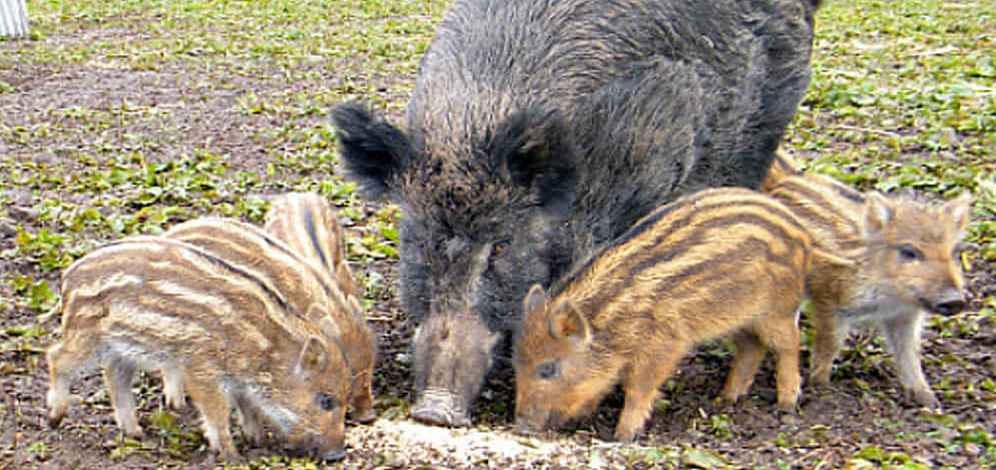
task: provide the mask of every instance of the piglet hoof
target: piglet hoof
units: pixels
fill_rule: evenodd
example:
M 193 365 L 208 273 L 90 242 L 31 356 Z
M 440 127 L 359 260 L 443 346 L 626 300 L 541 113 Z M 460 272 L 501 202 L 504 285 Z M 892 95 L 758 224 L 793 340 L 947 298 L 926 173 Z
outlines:
M 776 409 L 779 414 L 784 415 L 797 415 L 798 413 L 796 402 L 787 402 L 785 403 L 780 403 L 776 404 Z
M 78 395 L 70 395 L 63 401 L 54 404 L 52 403 L 58 401 L 51 398 L 51 393 L 50 391 L 49 406 L 51 408 L 47 418 L 47 423 L 50 428 L 57 428 L 68 412 L 68 409 L 73 406 L 77 406 L 82 403 L 82 398 Z
M 730 396 L 725 392 L 718 396 L 713 399 L 713 405 L 722 408 L 731 408 L 735 407 L 739 400 L 739 396 Z
M 824 371 L 815 371 L 808 376 L 806 383 L 806 388 L 821 388 L 829 386 L 830 380 L 831 371 L 829 369 Z
M 908 398 L 918 405 L 932 411 L 941 411 L 941 404 L 931 390 L 915 390 L 913 391 L 907 391 L 906 394 Z
M 617 426 L 611 439 L 620 443 L 630 443 L 634 441 L 636 437 L 638 429 L 633 429 L 629 427 L 623 428 Z
M 48 414 L 47 423 L 50 429 L 54 429 L 58 427 L 63 419 L 65 415 L 64 413 L 58 413 L 60 414 L 53 413 Z
M 799 424 L 799 415 L 795 406 L 787 407 L 778 406 L 775 413 L 775 417 L 780 425 L 785 426 L 795 426 Z
M 229 466 L 232 465 L 246 464 L 247 460 L 243 458 L 241 454 L 233 448 L 228 451 L 220 451 L 208 457 L 207 462 L 209 467 Z
M 176 395 L 168 393 L 165 395 L 165 399 L 167 407 L 174 410 L 183 410 L 186 406 L 186 400 L 183 394 Z
M 617 431 L 617 432 L 612 435 L 612 440 L 616 442 L 625 444 L 626 443 L 631 443 L 635 441 L 635 433 L 631 432 L 627 432 L 621 433 Z

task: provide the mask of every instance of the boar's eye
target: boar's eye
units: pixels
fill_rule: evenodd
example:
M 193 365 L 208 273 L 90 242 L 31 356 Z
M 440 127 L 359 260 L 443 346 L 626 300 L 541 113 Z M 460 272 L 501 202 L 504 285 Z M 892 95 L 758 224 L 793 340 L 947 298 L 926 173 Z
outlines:
M 906 262 L 916 261 L 917 260 L 922 259 L 922 254 L 919 250 L 912 246 L 907 244 L 897 246 L 897 248 L 899 255 L 901 261 Z
M 560 375 L 561 370 L 561 366 L 560 361 L 551 361 L 542 364 L 538 367 L 537 374 L 539 378 L 544 380 L 548 380 L 556 378 Z
M 499 255 L 508 247 L 509 241 L 508 240 L 497 242 L 493 244 L 491 254 L 492 257 Z
M 331 411 L 335 409 L 340 406 L 340 402 L 336 398 L 335 396 L 329 393 L 321 393 L 316 396 L 316 404 L 324 411 Z

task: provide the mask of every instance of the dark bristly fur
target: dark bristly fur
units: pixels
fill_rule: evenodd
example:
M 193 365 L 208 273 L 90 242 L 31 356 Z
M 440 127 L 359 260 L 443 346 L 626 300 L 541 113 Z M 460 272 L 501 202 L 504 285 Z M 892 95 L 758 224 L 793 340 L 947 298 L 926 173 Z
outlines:
M 898 366 L 899 378 L 904 389 L 919 405 L 935 408 L 940 407 L 923 374 L 920 356 L 920 335 L 926 312 L 949 314 L 959 311 L 964 305 L 964 283 L 957 247 L 970 217 L 971 200 L 968 196 L 944 203 L 937 204 L 902 195 L 887 198 L 877 193 L 864 194 L 829 177 L 802 173 L 773 174 L 768 176 L 770 194 L 781 201 L 805 223 L 818 249 L 848 262 L 834 263 L 818 258 L 809 283 L 810 311 L 815 329 L 813 357 L 809 381 L 812 385 L 829 383 L 834 359 L 840 349 L 842 339 L 853 325 L 868 324 L 876 326 L 886 337 Z
M 502 334 L 514 331 L 521 322 L 521 302 L 532 284 L 550 285 L 578 260 L 615 237 L 660 205 L 706 186 L 758 186 L 808 84 L 815 2 L 807 0 L 708 1 L 678 0 L 457 0 L 450 6 L 421 63 L 403 132 L 352 103 L 333 110 L 344 168 L 367 197 L 394 201 L 402 209 L 400 291 L 405 310 L 417 323 L 436 314 L 447 318 L 432 324 L 485 323 L 490 331 Z M 459 370 L 464 374 L 449 384 L 431 384 L 427 377 L 416 379 L 436 394 L 431 405 L 418 398 L 412 416 L 433 423 L 438 415 L 469 423 L 459 410 L 468 410 L 491 363 L 483 347 L 457 354 L 416 343 L 416 354 L 441 354 L 423 361 L 442 371 Z M 442 356 L 469 360 L 470 368 L 447 362 Z M 483 334 L 474 345 L 489 344 L 489 334 Z M 446 336 L 425 332 L 423 340 Z M 455 330 L 479 331 L 473 324 Z
M 525 318 L 515 342 L 516 418 L 519 429 L 528 432 L 557 426 L 569 419 L 590 413 L 614 384 L 621 381 L 627 398 L 614 435 L 619 440 L 632 440 L 650 414 L 657 389 L 672 373 L 682 357 L 703 341 L 732 334 L 738 350 L 722 396 L 734 401 L 747 392 L 767 348 L 774 351 L 777 361 L 778 403 L 781 408 L 793 409 L 799 392 L 798 338 L 795 311 L 803 296 L 811 254 L 811 238 L 793 214 L 773 198 L 745 189 L 726 188 L 701 191 L 660 208 L 574 270 L 551 289 L 549 297 L 537 284 L 524 301 Z
M 163 370 L 176 388 L 186 388 L 204 420 L 208 444 L 226 459 L 237 457 L 228 422 L 231 408 L 237 408 L 248 437 L 259 442 L 263 435 L 262 421 L 269 422 L 296 450 L 329 460 L 343 457 L 345 403 L 350 393 L 349 371 L 339 347 L 327 341 L 318 326 L 297 316 L 281 293 L 252 272 L 194 246 L 160 237 L 135 237 L 105 245 L 76 262 L 64 272 L 62 284 L 62 340 L 51 347 L 47 355 L 51 381 L 47 399 L 50 425 L 58 425 L 70 406 L 69 383 L 77 371 L 102 366 L 117 424 L 127 436 L 140 435 L 131 383 L 137 370 Z
M 372 407 L 371 387 L 376 351 L 376 340 L 357 302 L 345 294 L 338 279 L 328 271 L 307 260 L 281 241 L 271 236 L 258 227 L 232 219 L 201 218 L 174 226 L 163 236 L 201 247 L 214 255 L 244 269 L 282 295 L 293 312 L 320 327 L 330 341 L 340 345 L 353 375 L 352 396 L 349 401 L 351 418 L 367 423 L 376 417 Z

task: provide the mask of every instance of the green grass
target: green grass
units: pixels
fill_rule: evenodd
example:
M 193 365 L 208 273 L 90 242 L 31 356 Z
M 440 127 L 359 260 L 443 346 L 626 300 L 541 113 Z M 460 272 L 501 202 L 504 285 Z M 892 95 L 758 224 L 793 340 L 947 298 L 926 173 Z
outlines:
M 893 1 L 826 2 L 818 17 L 812 83 L 788 138 L 788 147 L 810 158 L 805 164 L 811 170 L 832 175 L 859 188 L 889 191 L 901 187 L 910 187 L 947 198 L 966 189 L 976 194 L 976 214 L 980 220 L 972 226 L 970 240 L 984 244 L 982 254 L 996 260 L 996 226 L 992 225 L 996 210 L 996 38 L 996 1 L 947 2 L 927 0 Z

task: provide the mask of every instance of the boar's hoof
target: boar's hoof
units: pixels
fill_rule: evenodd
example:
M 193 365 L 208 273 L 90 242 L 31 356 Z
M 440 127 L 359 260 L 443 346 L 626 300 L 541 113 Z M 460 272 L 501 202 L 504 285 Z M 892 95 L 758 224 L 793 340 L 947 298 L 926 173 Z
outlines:
M 415 420 L 428 424 L 444 426 L 466 427 L 470 425 L 470 420 L 464 413 L 455 413 L 447 410 L 427 408 L 420 408 L 413 411 L 412 415 Z

